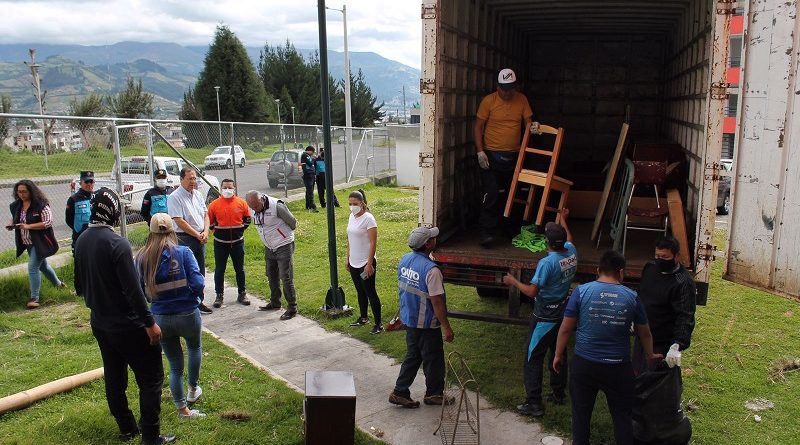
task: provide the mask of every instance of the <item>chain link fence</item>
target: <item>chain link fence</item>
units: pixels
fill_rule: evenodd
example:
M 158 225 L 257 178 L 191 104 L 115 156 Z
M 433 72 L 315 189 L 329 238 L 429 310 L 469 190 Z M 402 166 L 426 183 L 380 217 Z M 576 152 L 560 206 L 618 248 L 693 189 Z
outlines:
M 120 193 L 127 202 L 126 218 L 120 228 L 135 248 L 142 246 L 148 234 L 140 212 L 143 195 L 154 185 L 153 171 L 160 168 L 167 170 L 170 186 L 179 187 L 179 172 L 184 166 L 195 167 L 199 173 L 198 188 L 209 202 L 217 197 L 219 184 L 224 179 L 235 179 L 240 197 L 253 188 L 279 198 L 300 192 L 303 186 L 300 156 L 306 146 L 314 146 L 317 154 L 324 145 L 322 126 L 164 120 L 129 120 L 110 118 L 88 118 L 68 116 L 39 116 L 15 114 L 0 114 L 0 195 L 6 210 L 13 199 L 13 187 L 20 179 L 30 179 L 39 186 L 48 198 L 54 217 L 54 229 L 63 246 L 69 246 L 71 231 L 65 220 L 66 200 L 80 187 L 79 176 L 81 171 L 95 171 L 95 188 L 108 187 Z M 394 138 L 385 128 L 351 128 L 333 127 L 330 147 L 324 151 L 332 157 L 334 184 L 366 178 L 373 179 L 396 169 L 396 148 Z M 14 231 L 0 235 L 0 253 L 14 249 Z

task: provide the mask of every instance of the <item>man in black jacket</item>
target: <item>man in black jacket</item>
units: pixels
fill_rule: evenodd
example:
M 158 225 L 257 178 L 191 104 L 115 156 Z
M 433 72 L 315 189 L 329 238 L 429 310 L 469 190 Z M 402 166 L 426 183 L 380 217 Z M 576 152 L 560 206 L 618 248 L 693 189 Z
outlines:
M 175 436 L 160 436 L 160 404 L 164 377 L 160 343 L 161 332 L 150 311 L 141 287 L 139 277 L 133 263 L 132 251 L 129 242 L 115 233 L 112 227 L 118 222 L 121 207 L 119 197 L 111 189 L 101 188 L 92 199 L 90 223 L 75 243 L 75 281 L 78 294 L 83 296 L 87 306 L 91 311 L 91 327 L 100 349 L 105 371 L 105 387 L 108 406 L 120 429 L 120 439 L 126 441 L 141 433 L 143 444 L 160 444 L 175 441 Z M 141 418 L 138 424 L 128 405 L 126 394 L 128 379 L 128 365 L 134 373 L 140 392 L 139 398 Z
M 167 202 L 168 195 L 175 189 L 168 185 L 168 179 L 166 170 L 162 169 L 157 169 L 154 174 L 155 186 L 146 192 L 143 198 L 140 212 L 144 220 L 149 224 L 153 215 L 157 213 L 168 213 Z
M 302 169 L 303 176 L 303 180 L 305 187 L 305 202 L 306 210 L 309 210 L 313 212 L 318 212 L 314 199 L 313 193 L 316 176 L 315 158 L 314 155 L 315 148 L 312 146 L 307 146 L 300 159 L 300 165 Z

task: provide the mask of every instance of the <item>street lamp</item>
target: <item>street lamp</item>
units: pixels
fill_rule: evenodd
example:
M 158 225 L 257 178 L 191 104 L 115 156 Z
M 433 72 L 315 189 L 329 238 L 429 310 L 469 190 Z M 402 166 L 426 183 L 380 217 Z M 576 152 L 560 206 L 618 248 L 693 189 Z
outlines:
M 341 10 L 335 8 L 325 7 L 328 9 L 341 12 L 343 15 L 344 37 L 344 71 L 345 101 L 346 127 L 345 154 L 345 160 L 347 163 L 347 158 L 351 152 L 352 128 L 351 95 L 349 54 L 348 50 L 347 33 L 346 5 L 343 5 Z
M 288 190 L 287 186 L 288 176 L 288 169 L 292 168 L 291 163 L 287 160 L 286 155 L 285 145 L 284 141 L 283 126 L 281 122 L 280 105 L 281 99 L 275 99 L 275 103 L 277 104 L 278 121 L 279 127 L 279 134 L 281 146 L 281 149 L 283 153 L 283 158 L 284 168 L 283 172 L 284 180 L 284 191 L 285 197 L 288 197 Z
M 216 99 L 218 115 L 219 140 L 218 146 L 222 146 L 221 140 L 222 136 L 221 135 L 221 118 L 220 109 L 219 94 L 220 86 L 214 86 L 215 91 L 216 95 Z
M 294 147 L 297 148 L 296 128 L 295 123 L 295 116 L 294 114 L 295 106 L 291 106 L 292 118 L 293 131 Z

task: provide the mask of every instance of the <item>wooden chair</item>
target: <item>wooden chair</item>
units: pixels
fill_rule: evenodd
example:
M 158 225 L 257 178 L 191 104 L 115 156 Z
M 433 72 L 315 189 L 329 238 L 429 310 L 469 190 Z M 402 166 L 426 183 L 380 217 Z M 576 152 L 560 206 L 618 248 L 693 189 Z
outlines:
M 623 236 L 622 252 L 624 256 L 626 246 L 627 232 L 631 230 L 652 231 L 661 232 L 666 235 L 669 228 L 669 210 L 668 206 L 660 206 L 659 187 L 663 187 L 667 174 L 667 162 L 651 161 L 632 161 L 634 169 L 633 186 L 632 186 L 625 218 L 625 227 Z M 652 186 L 654 190 L 655 206 L 643 207 L 634 207 L 630 206 L 634 191 L 637 185 L 642 186 Z M 661 220 L 658 226 L 639 224 L 633 224 L 629 223 L 629 216 Z
M 505 209 L 504 216 L 509 217 L 513 203 L 525 203 L 524 220 L 529 220 L 532 212 L 532 203 L 537 187 L 541 187 L 543 192 L 536 219 L 536 225 L 541 226 L 543 221 L 545 211 L 557 212 L 556 223 L 561 221 L 561 212 L 567 201 L 572 182 L 554 175 L 555 173 L 564 133 L 563 128 L 557 128 L 545 125 L 539 125 L 540 133 L 555 135 L 555 142 L 551 149 L 534 148 L 528 146 L 531 124 L 527 124 L 521 145 L 518 158 Z M 549 157 L 548 171 L 538 171 L 523 168 L 527 154 Z M 516 199 L 516 193 L 520 182 L 531 185 L 526 199 Z M 547 206 L 548 199 L 553 189 L 561 194 L 557 208 Z

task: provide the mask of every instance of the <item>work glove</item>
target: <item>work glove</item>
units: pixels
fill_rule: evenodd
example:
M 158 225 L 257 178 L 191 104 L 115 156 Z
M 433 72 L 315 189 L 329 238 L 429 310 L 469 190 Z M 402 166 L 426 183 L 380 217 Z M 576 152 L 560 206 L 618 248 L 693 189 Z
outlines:
M 532 134 L 536 135 L 540 135 L 543 133 L 542 132 L 539 127 L 540 123 L 535 121 L 531 123 L 530 132 Z
M 672 368 L 676 366 L 681 367 L 681 359 L 682 355 L 679 349 L 679 345 L 676 343 L 671 345 L 667 354 L 665 360 L 669 368 Z
M 477 157 L 479 165 L 481 169 L 487 170 L 490 168 L 489 163 L 488 157 L 484 151 L 478 151 L 477 153 Z

